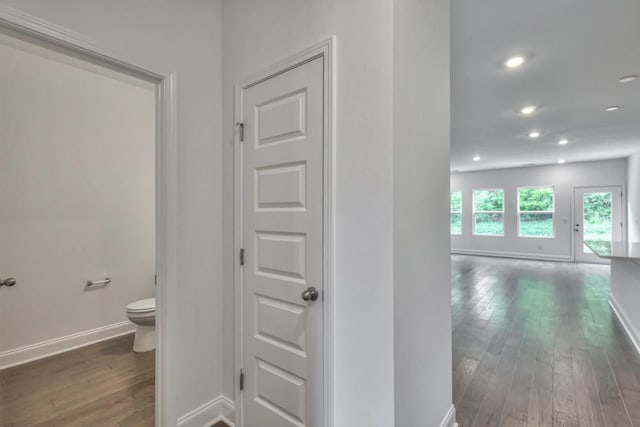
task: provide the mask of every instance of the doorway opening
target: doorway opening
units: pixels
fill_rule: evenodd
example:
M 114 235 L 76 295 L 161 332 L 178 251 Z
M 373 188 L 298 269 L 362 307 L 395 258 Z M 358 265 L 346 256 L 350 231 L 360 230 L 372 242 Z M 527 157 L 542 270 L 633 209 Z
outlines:
M 619 242 L 623 241 L 624 222 L 623 217 L 624 194 L 621 186 L 599 187 L 575 188 L 574 193 L 574 219 L 573 223 L 575 228 L 574 248 L 575 262 L 609 263 L 609 260 L 598 257 L 591 246 L 598 250 L 606 250 L 612 246 L 613 242 Z
M 634 368 L 640 361 L 637 312 L 640 238 L 637 233 L 640 179 L 640 126 L 634 118 L 640 113 L 640 98 L 637 91 L 640 50 L 631 40 L 640 36 L 635 17 L 640 13 L 640 4 L 618 2 L 605 5 L 595 1 L 561 3 L 545 0 L 527 4 L 493 0 L 479 4 L 470 0 L 452 1 L 452 84 L 451 225 L 453 345 L 453 397 L 459 425 L 602 425 L 631 426 L 640 423 L 639 398 L 627 390 L 640 389 L 640 378 Z M 563 18 L 571 15 L 571 25 Z
M 155 272 L 157 277 L 156 296 L 156 313 L 157 349 L 155 356 L 149 353 L 156 379 L 151 395 L 157 396 L 155 408 L 155 423 L 165 425 L 175 419 L 174 399 L 169 398 L 170 388 L 173 378 L 167 373 L 166 356 L 172 334 L 167 325 L 172 325 L 175 312 L 176 259 L 175 254 L 177 232 L 176 221 L 176 166 L 177 158 L 176 154 L 175 73 L 160 67 L 149 68 L 115 54 L 87 38 L 8 8 L 0 7 L 0 29 L 5 36 L 30 45 L 36 50 L 49 51 L 43 56 L 48 57 L 58 55 L 66 56 L 68 62 L 77 62 L 101 71 L 96 74 L 121 75 L 113 80 L 120 82 L 138 80 L 139 85 L 148 85 L 152 94 L 152 144 L 155 155 L 151 156 L 152 183 L 151 196 L 153 208 L 150 221 L 154 222 L 155 243 L 152 248 L 155 252 Z M 93 271 L 84 272 L 80 288 L 86 295 L 99 296 L 101 286 L 114 289 L 118 272 L 102 271 L 96 275 Z M 65 346 L 78 337 L 81 345 L 86 344 L 83 333 L 77 337 L 73 334 L 64 336 L 72 340 L 62 340 L 63 346 L 56 347 L 58 340 L 44 340 L 52 354 L 69 348 Z M 3 301 L 10 292 L 19 293 L 26 283 L 17 277 L 11 286 L 1 287 Z M 105 336 L 100 327 L 91 330 L 99 340 Z M 38 350 L 39 346 L 21 346 L 21 350 Z M 52 192 L 46 195 L 55 201 L 58 194 Z M 75 120 L 79 129 L 83 126 L 83 120 Z M 72 149 L 67 153 L 70 159 L 76 154 Z M 127 322 L 126 305 L 122 322 Z M 120 206 L 113 206 L 114 211 L 127 208 Z M 85 182 L 89 183 L 93 178 L 90 173 Z M 11 351 L 2 356 L 15 356 Z M 33 182 L 34 188 L 42 183 Z M 3 422 L 6 413 L 3 407 Z M 3 392 L 7 391 L 3 381 Z M 119 101 L 113 98 L 113 105 Z M 81 256 L 82 248 L 77 248 Z M 36 354 L 33 359 L 41 357 Z

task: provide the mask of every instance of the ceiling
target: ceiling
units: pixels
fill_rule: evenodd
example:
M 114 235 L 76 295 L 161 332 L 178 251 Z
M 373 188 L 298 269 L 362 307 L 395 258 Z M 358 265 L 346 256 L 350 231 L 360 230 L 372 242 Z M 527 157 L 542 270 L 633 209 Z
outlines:
M 453 0 L 452 5 L 452 127 L 451 170 L 462 171 L 516 167 L 532 164 L 555 164 L 561 159 L 571 162 L 624 157 L 640 149 L 640 80 L 623 84 L 618 81 L 621 76 L 640 73 L 640 0 Z M 519 67 L 510 70 L 503 63 L 513 55 L 523 55 L 527 60 Z M 533 114 L 526 116 L 518 111 L 529 104 L 539 107 Z M 542 135 L 535 140 L 527 137 L 532 130 L 539 130 Z M 606 112 L 605 108 L 612 105 L 621 106 L 619 111 Z M 564 138 L 570 143 L 560 146 L 557 141 Z M 472 161 L 477 154 L 479 161 Z

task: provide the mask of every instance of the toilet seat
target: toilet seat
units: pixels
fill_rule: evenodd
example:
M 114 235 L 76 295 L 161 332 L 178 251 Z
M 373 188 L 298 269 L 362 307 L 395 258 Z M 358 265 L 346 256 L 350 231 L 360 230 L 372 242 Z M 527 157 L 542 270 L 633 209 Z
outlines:
M 146 299 L 135 301 L 127 305 L 126 309 L 128 313 L 148 313 L 156 311 L 156 300 L 157 299 L 153 298 Z

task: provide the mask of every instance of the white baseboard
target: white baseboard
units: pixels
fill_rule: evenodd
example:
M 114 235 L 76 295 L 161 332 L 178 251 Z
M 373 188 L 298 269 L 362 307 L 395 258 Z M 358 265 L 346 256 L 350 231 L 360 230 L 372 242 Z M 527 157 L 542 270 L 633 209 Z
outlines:
M 235 407 L 233 401 L 223 395 L 208 402 L 179 418 L 177 425 L 179 427 L 209 427 L 218 422 L 222 421 L 231 427 L 235 427 L 234 422 L 230 420 L 235 417 Z M 455 406 L 452 404 L 441 422 L 440 427 L 457 427 Z
M 498 251 L 478 250 L 456 249 L 452 248 L 450 252 L 453 254 L 467 255 L 482 256 L 506 258 L 510 258 L 532 260 L 567 262 L 573 262 L 573 258 L 571 256 L 555 255 L 551 255 L 531 253 L 506 252 Z
M 440 425 L 440 427 L 458 427 L 458 423 L 456 421 L 456 415 L 455 406 L 452 404 Z
M 118 323 L 53 339 L 30 345 L 6 351 L 0 353 L 0 370 L 51 356 L 81 347 L 127 334 L 131 333 L 135 331 L 135 325 L 129 321 L 124 321 Z
M 614 297 L 611 295 L 609 299 L 609 304 L 613 310 L 620 323 L 625 331 L 627 335 L 632 342 L 639 355 L 640 353 L 640 335 L 635 329 L 630 322 L 628 317 L 624 311 L 620 306 Z
M 209 427 L 220 421 L 224 422 L 231 427 L 234 427 L 234 423 L 230 419 L 234 417 L 235 410 L 233 402 L 225 396 L 222 395 L 204 404 L 179 418 L 177 424 L 178 427 Z

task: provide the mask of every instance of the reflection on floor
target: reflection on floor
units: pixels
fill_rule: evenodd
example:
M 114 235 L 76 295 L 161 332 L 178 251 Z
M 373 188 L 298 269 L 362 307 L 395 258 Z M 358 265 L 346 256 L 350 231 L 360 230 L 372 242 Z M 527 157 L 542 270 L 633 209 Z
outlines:
M 154 408 L 155 352 L 132 353 L 133 335 L 127 335 L 20 366 L 0 371 L 0 427 L 40 426 L 53 427 L 117 426 L 126 427 L 154 425 Z
M 453 363 L 454 373 L 453 397 L 460 427 L 477 426 L 640 426 L 640 359 L 608 305 L 609 281 L 609 266 L 513 260 L 460 256 L 452 256 Z

